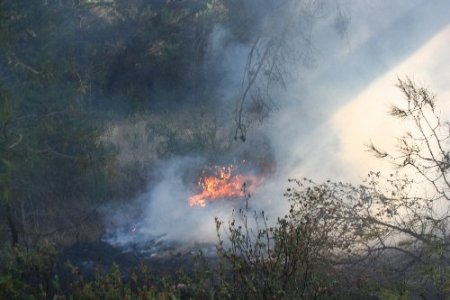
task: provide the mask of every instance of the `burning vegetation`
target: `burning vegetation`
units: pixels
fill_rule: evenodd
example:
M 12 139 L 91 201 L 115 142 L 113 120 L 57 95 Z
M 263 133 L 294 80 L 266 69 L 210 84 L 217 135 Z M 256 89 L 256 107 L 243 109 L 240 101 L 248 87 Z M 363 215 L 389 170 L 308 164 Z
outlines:
M 191 207 L 196 206 L 205 207 L 207 202 L 213 202 L 222 199 L 233 199 L 243 197 L 248 193 L 253 193 L 262 182 L 263 178 L 251 174 L 239 173 L 238 171 L 238 167 L 234 165 L 227 166 L 216 166 L 207 168 L 203 171 L 198 184 L 200 187 L 200 192 L 188 198 L 188 203 Z

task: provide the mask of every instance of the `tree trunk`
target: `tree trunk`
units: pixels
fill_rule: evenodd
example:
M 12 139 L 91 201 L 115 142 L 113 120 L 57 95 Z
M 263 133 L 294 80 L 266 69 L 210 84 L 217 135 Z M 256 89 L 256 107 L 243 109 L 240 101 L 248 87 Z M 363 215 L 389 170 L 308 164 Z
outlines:
M 12 246 L 14 246 L 18 243 L 19 239 L 18 230 L 15 222 L 12 213 L 11 209 L 10 204 L 7 204 L 7 219 L 9 228 L 11 232 L 11 240 Z

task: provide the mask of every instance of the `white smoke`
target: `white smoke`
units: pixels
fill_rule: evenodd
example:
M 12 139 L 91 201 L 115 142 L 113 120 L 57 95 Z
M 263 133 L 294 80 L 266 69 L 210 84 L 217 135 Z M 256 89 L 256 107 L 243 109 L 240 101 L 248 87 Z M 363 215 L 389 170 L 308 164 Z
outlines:
M 347 31 L 340 39 L 333 29 L 337 20 L 332 16 L 323 20 L 311 35 L 315 53 L 315 68 L 298 71 L 299 77 L 287 84 L 285 90 L 277 90 L 276 99 L 280 109 L 258 129 L 252 129 L 248 135 L 266 135 L 274 148 L 277 171 L 249 200 L 250 210 L 263 211 L 273 220 L 286 212 L 287 202 L 282 196 L 289 178 L 308 176 L 319 180 L 332 179 L 343 180 L 352 179 L 353 166 L 342 160 L 343 142 L 332 122 L 334 112 L 353 99 L 373 82 L 406 58 L 445 25 L 450 5 L 444 1 L 430 2 L 417 0 L 406 3 L 402 1 L 383 1 L 379 2 L 365 1 L 355 2 L 339 9 L 352 19 Z M 187 199 L 195 192 L 195 171 L 205 164 L 204 158 L 180 157 L 164 161 L 153 171 L 157 178 L 154 182 L 150 182 L 146 191 L 122 211 L 140 210 L 140 216 L 135 219 L 126 214 L 116 213 L 112 218 L 126 227 L 112 229 L 107 236 L 108 241 L 117 245 L 144 244 L 152 240 L 178 241 L 183 243 L 216 241 L 215 217 L 228 221 L 236 204 L 227 200 L 208 204 L 205 208 L 189 207 Z M 226 28 L 218 27 L 212 33 L 210 51 L 211 61 L 217 61 L 211 67 L 220 68 L 225 76 L 221 86 L 224 107 L 230 110 L 240 89 L 243 71 L 250 45 L 229 42 L 229 33 Z M 397 80 L 393 76 L 392 85 Z
M 198 192 L 196 184 L 199 175 L 195 171 L 205 166 L 205 160 L 201 158 L 185 157 L 177 157 L 160 163 L 154 172 L 157 179 L 148 186 L 148 190 L 140 196 L 128 207 L 122 211 L 133 210 L 138 208 L 142 210 L 140 215 L 133 220 L 130 216 L 116 214 L 115 219 L 124 219 L 115 223 L 122 223 L 122 227 L 114 228 L 105 236 L 105 240 L 114 245 L 122 247 L 126 247 L 131 244 L 144 247 L 149 242 L 165 241 L 170 242 L 176 241 L 182 244 L 216 242 L 216 233 L 215 218 L 225 221 L 231 217 L 233 209 L 238 209 L 244 206 L 245 198 L 229 201 L 225 199 L 207 203 L 206 207 L 188 206 L 188 198 Z M 263 205 L 261 200 L 257 206 Z M 250 204 L 254 203 L 252 198 Z

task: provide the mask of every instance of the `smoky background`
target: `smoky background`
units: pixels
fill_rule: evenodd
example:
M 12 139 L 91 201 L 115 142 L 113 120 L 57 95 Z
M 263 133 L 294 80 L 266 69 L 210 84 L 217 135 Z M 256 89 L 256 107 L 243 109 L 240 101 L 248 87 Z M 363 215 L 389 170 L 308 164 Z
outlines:
M 185 153 L 161 157 L 154 148 L 160 143 L 168 142 L 163 136 L 159 142 L 150 134 L 152 140 L 140 140 L 146 133 L 138 135 L 139 154 L 129 148 L 132 143 L 123 136 L 123 132 L 134 126 L 142 133 L 153 120 L 148 116 L 139 116 L 137 122 L 123 121 L 108 138 L 117 146 L 124 162 L 141 161 L 158 161 L 143 192 L 123 208 L 107 207 L 101 211 L 110 229 L 107 241 L 122 245 L 129 243 L 130 232 L 112 233 L 117 224 L 139 224 L 141 232 L 133 242 L 142 243 L 155 237 L 186 242 L 214 242 L 216 238 L 214 217 L 229 221 L 233 210 L 240 207 L 234 202 L 225 200 L 207 204 L 206 208 L 189 208 L 186 199 L 196 191 L 199 171 L 209 164 L 226 164 L 246 160 L 252 162 L 256 173 L 260 174 L 261 161 L 270 166 L 263 184 L 250 196 L 250 211 L 264 211 L 272 222 L 287 212 L 289 204 L 283 196 L 289 178 L 308 176 L 320 180 L 332 178 L 355 181 L 354 172 L 340 158 L 341 142 L 329 120 L 335 110 L 352 99 L 373 80 L 382 75 L 417 48 L 430 35 L 446 23 L 444 12 L 448 6 L 443 2 L 431 7 L 422 1 L 412 1 L 407 3 L 362 1 L 354 3 L 315 1 L 286 1 L 282 3 L 274 1 L 248 1 L 239 8 L 247 26 L 239 26 L 233 21 L 215 25 L 208 36 L 205 55 L 207 59 L 201 69 L 205 76 L 202 84 L 214 87 L 215 97 L 205 110 L 198 105 L 182 104 L 182 112 L 174 107 L 163 120 L 172 126 L 182 138 L 189 140 L 191 132 L 203 131 L 203 145 L 196 150 L 186 150 Z M 186 98 L 186 91 L 180 91 L 179 99 Z M 141 208 L 136 222 L 135 206 Z M 427 22 L 432 17 L 435 22 Z

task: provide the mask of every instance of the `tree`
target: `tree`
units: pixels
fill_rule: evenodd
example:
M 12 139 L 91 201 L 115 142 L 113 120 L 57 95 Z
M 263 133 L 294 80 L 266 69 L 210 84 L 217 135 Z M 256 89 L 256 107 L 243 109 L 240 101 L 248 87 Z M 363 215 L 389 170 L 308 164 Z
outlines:
M 6 214 L 4 219 L 11 233 L 12 244 L 16 244 L 20 237 L 33 237 L 53 231 L 57 223 L 67 228 L 69 224 L 61 224 L 61 216 L 66 209 L 81 204 L 90 207 L 95 194 L 88 188 L 98 182 L 106 173 L 110 156 L 99 139 L 101 128 L 90 108 L 90 100 L 81 78 L 84 68 L 62 53 L 73 50 L 69 45 L 61 43 L 64 35 L 70 33 L 62 31 L 63 16 L 73 13 L 70 1 L 50 2 L 2 1 L 0 5 L 5 18 L 1 20 L 0 64 L 2 71 L 0 75 L 0 125 L 2 129 L 0 140 L 0 190 L 2 210 Z M 70 216 L 66 214 L 65 222 L 69 222 Z
M 372 195 L 369 202 L 364 206 L 364 210 L 358 212 L 357 217 L 368 224 L 368 233 L 375 234 L 368 250 L 368 254 L 384 251 L 394 250 L 409 257 L 402 270 L 409 279 L 408 289 L 427 297 L 448 298 L 449 270 L 448 266 L 450 202 L 449 165 L 450 161 L 449 150 L 450 123 L 443 117 L 436 104 L 435 96 L 426 89 L 418 86 L 411 79 L 407 78 L 405 80 L 399 79 L 397 85 L 406 98 L 402 106 L 392 106 L 391 115 L 404 122 L 409 122 L 411 129 L 398 139 L 397 151 L 389 153 L 378 148 L 373 144 L 369 144 L 369 150 L 377 157 L 390 161 L 398 168 L 397 172 L 383 179 L 379 173 L 369 173 L 369 183 Z M 381 185 L 381 180 L 387 184 Z
M 285 196 L 290 203 L 290 210 L 285 216 L 279 217 L 276 223 L 270 224 L 265 212 L 252 212 L 247 206 L 235 212 L 229 224 L 225 227 L 223 221 L 216 219 L 218 238 L 218 255 L 224 262 L 224 271 L 214 273 L 220 274 L 215 282 L 215 291 L 224 293 L 218 297 L 260 299 L 294 299 L 331 298 L 344 299 L 355 295 L 355 291 L 351 288 L 350 279 L 339 264 L 355 255 L 357 246 L 363 239 L 357 221 L 349 221 L 352 207 L 344 202 L 349 194 L 355 197 L 362 197 L 359 189 L 347 184 L 327 182 L 323 184 L 317 184 L 305 178 L 304 180 L 291 180 L 292 187 L 287 189 Z
M 315 57 L 312 33 L 315 24 L 324 14 L 326 3 L 322 1 L 298 0 L 290 0 L 281 2 L 270 0 L 265 2 L 263 6 L 257 1 L 244 1 L 235 0 L 226 2 L 231 8 L 239 7 L 231 10 L 230 23 L 243 14 L 249 14 L 254 17 L 249 19 L 244 27 L 231 26 L 235 35 L 239 38 L 245 40 L 249 47 L 242 83 L 235 109 L 235 130 L 234 139 L 245 141 L 248 128 L 253 122 L 262 122 L 278 106 L 273 95 L 278 88 L 286 88 L 288 82 L 302 65 L 309 67 L 314 65 Z M 335 26 L 336 31 L 341 37 L 345 36 L 349 20 L 340 7 L 339 1 L 335 1 L 337 14 Z M 241 29 L 245 27 L 245 32 Z
M 393 154 L 383 151 L 370 143 L 369 148 L 378 158 L 390 160 L 399 169 L 385 178 L 380 172 L 370 172 L 367 180 L 359 185 L 328 181 L 319 185 L 307 179 L 290 181 L 295 185 L 287 189 L 286 195 L 292 204 L 289 213 L 272 226 L 268 226 L 265 214 L 254 213 L 255 224 L 250 225 L 248 209 L 238 211 L 225 232 L 226 240 L 220 233 L 224 223 L 216 220 L 219 233 L 218 254 L 228 263 L 230 276 L 223 280 L 225 289 L 235 297 L 264 298 L 310 298 L 317 297 L 356 298 L 377 295 L 384 298 L 422 297 L 435 299 L 446 299 L 449 295 L 449 217 L 449 147 L 450 125 L 439 113 L 433 94 L 408 79 L 398 81 L 398 87 L 405 96 L 404 106 L 392 106 L 391 115 L 405 122 L 411 122 L 413 128 L 399 139 L 397 152 Z

